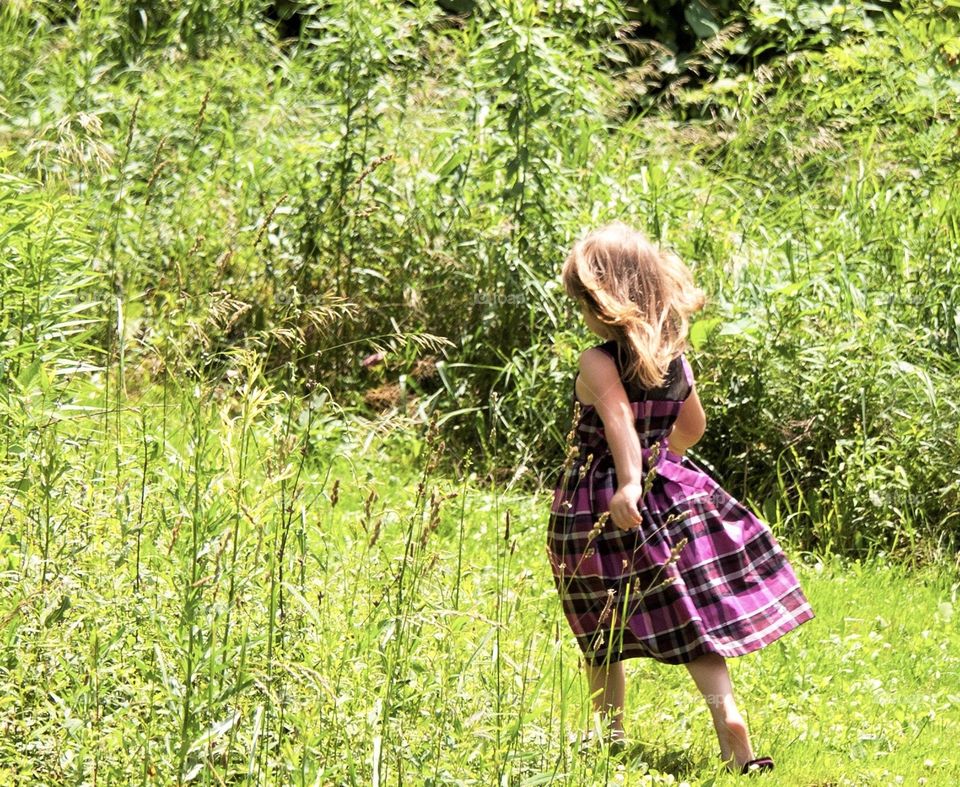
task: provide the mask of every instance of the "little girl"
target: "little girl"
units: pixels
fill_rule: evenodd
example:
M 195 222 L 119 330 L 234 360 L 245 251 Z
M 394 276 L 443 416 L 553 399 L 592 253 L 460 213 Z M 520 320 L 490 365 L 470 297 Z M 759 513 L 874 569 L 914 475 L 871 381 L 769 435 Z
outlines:
M 684 454 L 703 435 L 706 420 L 684 352 L 690 315 L 702 307 L 704 298 L 681 259 L 652 245 L 641 233 L 618 221 L 590 233 L 576 244 L 563 265 L 562 277 L 566 292 L 580 303 L 587 326 L 605 342 L 582 353 L 572 395 L 575 416 L 571 449 L 557 483 L 548 526 L 547 550 L 565 616 L 582 652 L 596 709 L 609 724 L 614 743 L 623 747 L 624 659 L 643 657 L 686 666 L 708 704 L 726 768 L 743 773 L 774 768 L 770 757 L 756 758 L 746 725 L 734 699 L 725 658 L 743 655 L 770 644 L 815 615 L 772 531 Z

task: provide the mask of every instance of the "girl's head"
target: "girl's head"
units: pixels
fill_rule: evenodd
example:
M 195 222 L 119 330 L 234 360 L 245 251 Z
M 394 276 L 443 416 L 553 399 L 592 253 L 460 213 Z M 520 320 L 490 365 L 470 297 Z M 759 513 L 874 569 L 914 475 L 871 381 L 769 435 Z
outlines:
M 566 292 L 580 303 L 589 326 L 604 338 L 613 339 L 630 350 L 630 359 L 625 369 L 626 377 L 638 379 L 645 387 L 654 388 L 663 383 L 670 360 L 685 349 L 690 316 L 704 305 L 704 294 L 694 283 L 689 270 L 677 256 L 654 245 L 640 232 L 618 221 L 598 228 L 577 242 L 563 264 L 562 279 Z

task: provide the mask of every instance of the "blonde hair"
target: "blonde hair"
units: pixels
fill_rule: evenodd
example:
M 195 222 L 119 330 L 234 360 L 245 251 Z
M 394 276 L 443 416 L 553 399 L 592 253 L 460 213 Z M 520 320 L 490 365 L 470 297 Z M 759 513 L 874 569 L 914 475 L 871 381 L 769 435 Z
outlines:
M 660 387 L 664 382 L 671 360 L 685 350 L 690 316 L 704 305 L 704 292 L 695 285 L 690 271 L 679 257 L 652 244 L 644 234 L 618 220 L 592 231 L 576 243 L 562 266 L 562 280 L 567 294 L 586 306 L 608 330 L 617 343 L 628 348 L 630 358 L 624 369 L 626 379 L 637 379 L 647 388 Z

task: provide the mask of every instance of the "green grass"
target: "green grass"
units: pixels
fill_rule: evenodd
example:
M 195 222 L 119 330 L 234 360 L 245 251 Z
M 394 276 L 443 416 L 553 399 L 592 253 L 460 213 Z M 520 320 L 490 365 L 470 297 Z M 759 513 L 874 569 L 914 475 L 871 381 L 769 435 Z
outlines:
M 719 42 L 698 83 L 656 100 L 644 90 L 664 76 L 652 61 L 630 68 L 612 40 L 617 3 L 492 3 L 457 23 L 431 1 L 339 0 L 305 9 L 303 41 L 280 45 L 259 12 L 266 3 L 219 0 L 146 15 L 146 32 L 133 0 L 97 0 L 65 27 L 51 25 L 55 5 L 20 1 L 0 10 L 0 235 L 5 247 L 0 269 L 0 382 L 9 385 L 42 358 L 49 374 L 75 362 L 138 378 L 138 385 L 224 374 L 239 347 L 263 357 L 265 381 L 297 392 L 319 383 L 343 405 L 364 407 L 368 393 L 442 415 L 442 435 L 462 453 L 478 448 L 485 463 L 535 489 L 561 460 L 568 421 L 570 370 L 589 339 L 558 282 L 559 267 L 575 238 L 606 219 L 625 219 L 680 253 L 708 294 L 708 308 L 695 322 L 692 360 L 712 423 L 703 455 L 768 515 L 790 519 L 803 546 L 865 557 L 881 549 L 934 562 L 956 552 L 958 429 L 960 200 L 956 199 L 957 54 L 960 26 L 948 0 L 868 13 L 859 2 L 836 9 L 817 49 L 801 50 L 795 4 L 766 9 L 743 36 L 787 35 L 791 52 L 742 73 Z M 368 370 L 359 361 L 383 348 L 384 364 Z M 499 458 L 486 440 L 494 427 L 501 433 Z
M 238 395 L 208 396 L 194 410 L 184 392 L 167 402 L 146 400 L 122 418 L 123 441 L 101 436 L 99 418 L 62 421 L 46 458 L 62 471 L 52 495 L 32 484 L 6 515 L 0 620 L 3 637 L 0 772 L 8 782 L 82 784 L 198 783 L 321 784 L 417 783 L 602 784 L 622 773 L 626 783 L 736 783 L 716 770 L 715 744 L 706 709 L 685 669 L 639 660 L 628 662 L 627 729 L 639 742 L 625 760 L 577 756 L 568 737 L 587 726 L 589 701 L 573 638 L 562 615 L 543 546 L 550 498 L 436 475 L 437 439 L 410 440 L 401 430 L 376 438 L 368 425 L 314 419 L 309 454 L 297 476 L 305 430 L 287 429 L 288 403 L 273 395 L 257 406 L 255 394 Z M 777 759 L 776 784 L 836 784 L 955 783 L 960 765 L 947 744 L 960 734 L 960 638 L 956 623 L 958 577 L 931 568 L 911 573 L 881 560 L 870 564 L 798 555 L 774 523 L 818 617 L 763 651 L 730 661 L 736 693 L 751 725 L 756 751 Z M 103 466 L 101 458 L 115 456 L 121 469 Z M 40 560 L 49 528 L 48 562 Z
M 550 484 L 562 460 L 573 369 L 587 337 L 555 277 L 573 238 L 604 219 L 627 218 L 679 252 L 709 294 L 710 307 L 694 328 L 692 357 L 710 428 L 698 449 L 735 495 L 762 511 L 792 559 L 818 617 L 766 650 L 730 662 L 758 753 L 777 759 L 772 785 L 960 784 L 956 551 L 960 417 L 956 152 L 958 23 L 950 0 L 873 13 L 869 31 L 834 18 L 821 51 L 796 51 L 743 74 L 705 41 L 703 81 L 655 99 L 643 91 L 668 74 L 610 59 L 614 3 L 577 4 L 492 3 L 466 21 L 449 20 L 435 4 L 345 0 L 310 7 L 300 45 L 278 46 L 255 1 L 170 4 L 142 16 L 128 0 L 90 2 L 64 26 L 51 25 L 62 3 L 0 3 L 0 777 L 0 784 L 660 784 L 734 784 L 718 771 L 708 714 L 684 669 L 630 661 L 627 728 L 640 742 L 627 761 L 576 756 L 567 738 L 588 725 L 589 697 L 544 553 Z M 804 41 L 789 4 L 763 21 L 794 49 Z M 360 359 L 384 348 L 384 364 L 366 369 Z
M 117 375 L 144 370 L 138 384 L 226 374 L 239 347 L 263 356 L 266 381 L 297 392 L 319 383 L 346 407 L 373 400 L 440 414 L 442 435 L 461 452 L 478 448 L 486 464 L 534 489 L 562 459 L 571 368 L 588 339 L 556 278 L 574 238 L 609 218 L 630 221 L 681 255 L 709 297 L 694 327 L 691 359 L 714 426 L 701 446 L 705 458 L 770 517 L 790 519 L 804 547 L 865 557 L 883 550 L 934 562 L 956 552 L 960 416 L 955 383 L 960 367 L 960 219 L 956 172 L 958 21 L 953 1 L 910 2 L 897 11 L 848 4 L 825 20 L 802 4 L 767 8 L 742 35 L 775 36 L 791 51 L 746 72 L 725 60 L 735 39 L 704 42 L 702 81 L 656 99 L 644 90 L 664 77 L 653 61 L 629 67 L 612 41 L 619 3 L 489 3 L 467 20 L 453 21 L 433 1 L 344 0 L 305 8 L 303 40 L 281 44 L 262 19 L 263 1 L 218 0 L 148 13 L 132 0 L 98 0 L 60 26 L 55 4 L 19 1 L 0 10 L 0 235 L 5 245 L 0 271 L 0 381 L 9 385 L 43 359 L 48 374 L 77 360 Z M 798 25 L 824 28 L 807 51 Z M 384 364 L 366 369 L 359 361 L 384 349 Z M 495 425 L 502 438 L 496 458 L 486 440 Z

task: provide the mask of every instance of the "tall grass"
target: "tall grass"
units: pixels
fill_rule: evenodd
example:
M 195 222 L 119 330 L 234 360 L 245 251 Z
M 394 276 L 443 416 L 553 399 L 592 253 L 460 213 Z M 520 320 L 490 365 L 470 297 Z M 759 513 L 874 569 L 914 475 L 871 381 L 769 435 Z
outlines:
M 712 425 L 700 453 L 728 483 L 771 515 L 788 514 L 807 545 L 867 554 L 877 550 L 948 551 L 956 495 L 954 441 L 929 427 L 928 402 L 954 400 L 957 225 L 952 172 L 956 90 L 949 71 L 956 19 L 931 5 L 885 13 L 870 29 L 855 26 L 820 51 L 797 51 L 735 79 L 717 79 L 668 98 L 676 114 L 711 118 L 678 124 L 665 115 L 630 116 L 629 95 L 639 87 L 606 38 L 618 28 L 615 4 L 576 14 L 523 2 L 483 6 L 464 19 L 446 16 L 436 5 L 347 1 L 302 9 L 301 38 L 284 51 L 268 43 L 263 27 L 238 25 L 204 58 L 163 66 L 166 48 L 141 43 L 136 89 L 102 33 L 124 6 L 97 3 L 59 32 L 44 27 L 41 16 L 3 14 L 7 32 L 25 42 L 2 57 L 12 116 L 31 119 L 14 132 L 11 165 L 75 191 L 99 230 L 106 267 L 100 342 L 111 357 L 122 346 L 124 367 L 194 364 L 215 375 L 227 367 L 230 348 L 241 346 L 265 354 L 267 375 L 278 381 L 292 364 L 301 380 L 319 382 L 345 403 L 380 402 L 423 420 L 433 411 L 456 456 L 479 447 L 488 471 L 529 487 L 547 481 L 560 461 L 576 353 L 588 341 L 556 279 L 565 252 L 581 231 L 613 217 L 631 220 L 690 261 L 710 297 L 693 353 Z M 493 426 L 490 393 L 500 396 L 505 466 L 497 469 L 486 438 Z M 65 117 L 47 85 L 67 85 L 76 73 L 85 87 Z M 381 366 L 364 368 L 359 360 L 377 350 L 387 353 Z M 161 35 L 180 42 L 185 34 L 178 23 Z M 121 321 L 132 341 L 114 342 Z M 957 420 L 948 403 L 941 423 Z
M 416 442 L 373 439 L 365 449 L 366 425 L 327 418 L 315 403 L 261 388 L 261 360 L 237 357 L 238 374 L 218 386 L 151 392 L 123 411 L 120 493 L 130 522 L 118 518 L 113 467 L 91 474 L 101 455 L 114 456 L 117 432 L 101 428 L 98 389 L 78 390 L 76 405 L 95 409 L 64 420 L 45 449 L 62 473 L 52 487 L 37 483 L 21 493 L 5 521 L 1 628 L 6 648 L 0 674 L 6 688 L 0 768 L 22 781 L 302 784 L 506 779 L 512 783 L 603 783 L 621 773 L 656 784 L 707 783 L 716 770 L 709 721 L 684 670 L 631 663 L 627 722 L 638 741 L 623 762 L 602 749 L 583 757 L 570 739 L 590 726 L 588 690 L 542 554 L 544 500 L 481 484 L 475 473 L 447 479 L 437 475 L 443 444 L 433 427 Z M 902 572 L 822 560 L 817 566 L 795 561 L 803 583 L 826 625 L 735 664 L 738 693 L 750 713 L 756 743 L 775 753 L 784 784 L 818 775 L 853 779 L 956 778 L 956 767 L 939 744 L 960 724 L 939 674 L 951 668 L 951 578 L 931 572 L 908 579 Z M 45 516 L 54 524 L 46 559 L 39 553 Z M 783 716 L 791 718 L 792 737 L 780 737 Z
M 953 576 L 931 570 L 916 581 L 823 556 L 832 551 L 918 563 L 951 554 L 957 496 L 955 94 L 950 65 L 956 19 L 936 4 L 888 14 L 875 33 L 774 62 L 732 85 L 720 79 L 669 99 L 676 113 L 631 116 L 628 100 L 640 83 L 612 75 L 606 34 L 619 23 L 613 3 L 579 13 L 528 2 L 483 5 L 470 18 L 443 17 L 432 3 L 341 2 L 307 8 L 302 39 L 281 50 L 247 4 L 149 6 L 146 28 L 125 2 L 91 3 L 53 28 L 59 5 L 0 7 L 0 249 L 0 362 L 4 495 L 0 502 L 1 778 L 30 783 L 458 783 L 607 783 L 625 768 L 610 756 L 578 757 L 568 738 L 590 724 L 585 684 L 541 554 L 547 501 L 530 487 L 556 479 L 569 412 L 572 372 L 587 339 L 555 278 L 566 248 L 581 231 L 614 216 L 630 219 L 690 261 L 711 302 L 692 334 L 694 362 L 710 428 L 696 455 L 765 514 L 794 555 L 820 615 L 842 625 L 758 654 L 737 672 L 770 744 L 783 752 L 783 779 L 956 782 L 957 766 L 942 749 L 960 724 L 944 676 L 951 669 Z M 630 688 L 631 719 L 642 740 L 628 772 L 712 783 L 714 747 L 681 671 L 657 671 Z

